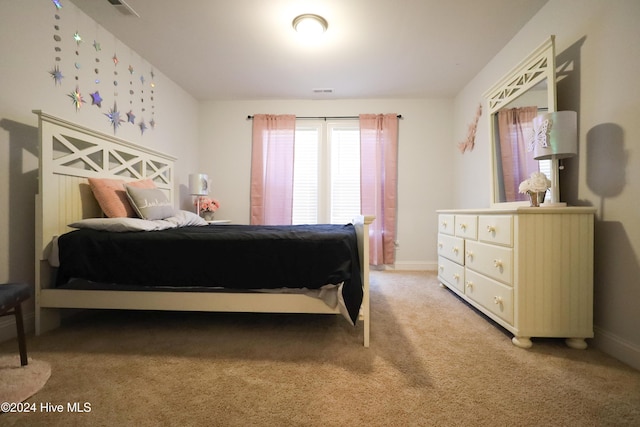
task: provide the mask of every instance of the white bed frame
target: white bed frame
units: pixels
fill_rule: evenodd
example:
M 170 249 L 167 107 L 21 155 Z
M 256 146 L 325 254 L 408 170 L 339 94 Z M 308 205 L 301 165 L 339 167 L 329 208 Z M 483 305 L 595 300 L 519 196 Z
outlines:
M 181 311 L 339 314 L 339 308 L 332 309 L 319 299 L 299 294 L 245 293 L 206 293 L 190 292 L 79 290 L 55 289 L 52 284 L 52 269 L 49 260 L 52 238 L 72 230 L 66 225 L 82 218 L 101 217 L 102 213 L 86 182 L 89 177 L 115 178 L 127 180 L 152 179 L 157 187 L 165 191 L 170 200 L 174 203 L 174 166 L 175 158 L 69 122 L 38 110 L 33 110 L 39 119 L 40 156 L 39 163 L 39 190 L 36 196 L 36 258 L 35 325 L 37 335 L 60 326 L 60 308 L 98 309 L 172 310 Z M 355 221 L 362 274 L 364 296 L 359 318 L 364 324 L 364 346 L 369 348 L 370 322 L 369 276 L 369 224 L 374 220 L 373 216 L 362 216 Z

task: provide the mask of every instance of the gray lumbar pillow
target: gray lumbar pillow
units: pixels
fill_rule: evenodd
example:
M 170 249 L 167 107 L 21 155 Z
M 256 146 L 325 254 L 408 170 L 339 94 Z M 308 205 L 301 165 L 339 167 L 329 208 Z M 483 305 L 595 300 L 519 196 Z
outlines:
M 160 189 L 154 188 L 155 189 L 139 188 L 126 185 L 126 194 L 132 206 L 140 218 L 150 220 L 164 219 L 174 215 L 174 209 L 164 193 Z

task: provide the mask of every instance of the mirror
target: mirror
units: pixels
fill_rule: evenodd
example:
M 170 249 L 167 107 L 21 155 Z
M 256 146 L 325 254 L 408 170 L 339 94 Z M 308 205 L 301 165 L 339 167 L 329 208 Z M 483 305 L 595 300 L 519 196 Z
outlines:
M 541 111 L 556 112 L 555 57 L 554 36 L 550 37 L 516 67 L 485 93 L 488 103 L 490 125 L 492 189 L 491 187 L 491 207 L 505 207 L 511 204 L 519 205 L 526 204 L 524 195 L 518 192 L 518 183 L 529 177 L 531 170 L 543 170 L 550 167 L 547 161 L 535 161 L 531 152 L 527 150 L 526 138 L 531 131 L 526 124 Z M 504 137 L 506 116 L 509 113 L 509 123 L 516 117 L 522 117 L 523 124 L 519 143 L 500 141 L 500 122 L 503 122 L 502 131 Z

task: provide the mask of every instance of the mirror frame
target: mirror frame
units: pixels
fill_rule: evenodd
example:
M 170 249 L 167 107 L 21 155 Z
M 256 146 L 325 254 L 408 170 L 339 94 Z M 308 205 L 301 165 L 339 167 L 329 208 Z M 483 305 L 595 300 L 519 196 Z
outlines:
M 498 184 L 496 176 L 496 146 L 497 142 L 495 136 L 497 131 L 494 116 L 499 110 L 525 93 L 530 89 L 547 78 L 547 104 L 548 112 L 555 112 L 557 107 L 556 100 L 556 76 L 555 53 L 555 36 L 553 34 L 546 40 L 484 94 L 488 105 L 488 116 L 491 147 L 490 170 L 491 176 L 490 207 L 495 208 L 506 208 L 520 206 L 528 206 L 528 202 L 496 202 Z

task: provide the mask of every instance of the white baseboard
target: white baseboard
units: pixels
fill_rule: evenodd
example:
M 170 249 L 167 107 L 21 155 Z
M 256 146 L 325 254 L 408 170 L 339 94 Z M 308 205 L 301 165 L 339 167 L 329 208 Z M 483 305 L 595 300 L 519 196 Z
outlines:
M 400 261 L 391 266 L 385 266 L 385 269 L 403 271 L 437 271 L 437 262 L 415 261 Z
M 615 358 L 637 370 L 640 370 L 640 346 L 634 343 L 629 342 L 618 336 L 610 332 L 596 326 L 594 329 L 594 333 L 593 346 Z

